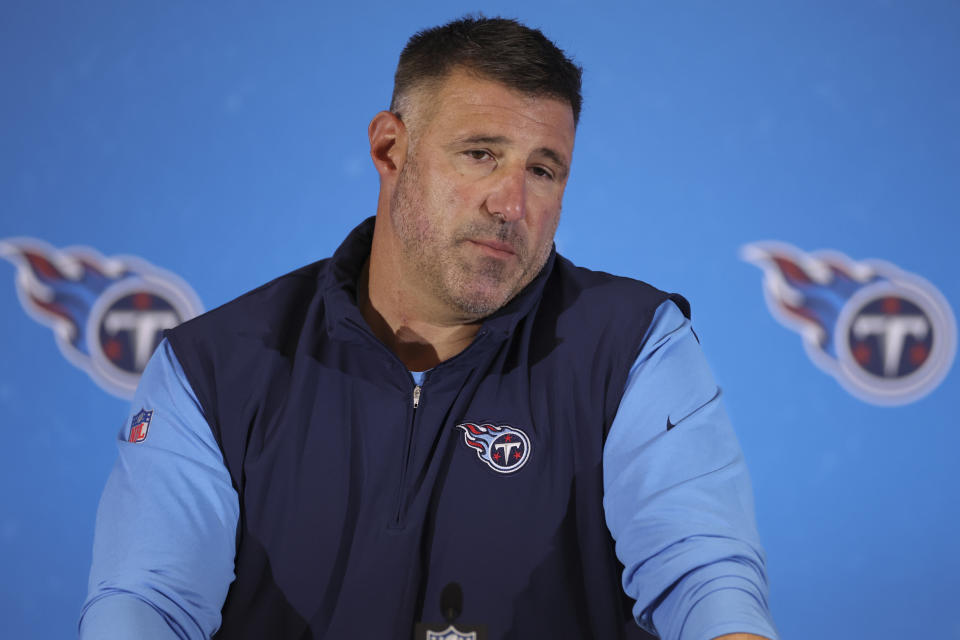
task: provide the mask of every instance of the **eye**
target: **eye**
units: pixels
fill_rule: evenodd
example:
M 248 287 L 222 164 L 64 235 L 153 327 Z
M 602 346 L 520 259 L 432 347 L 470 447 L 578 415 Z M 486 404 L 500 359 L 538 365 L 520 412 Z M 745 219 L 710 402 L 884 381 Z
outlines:
M 481 149 L 471 149 L 464 151 L 465 155 L 474 160 L 480 161 L 494 157 L 488 151 Z
M 530 170 L 538 177 L 550 180 L 554 180 L 554 176 L 553 172 L 544 167 L 540 166 L 533 166 Z

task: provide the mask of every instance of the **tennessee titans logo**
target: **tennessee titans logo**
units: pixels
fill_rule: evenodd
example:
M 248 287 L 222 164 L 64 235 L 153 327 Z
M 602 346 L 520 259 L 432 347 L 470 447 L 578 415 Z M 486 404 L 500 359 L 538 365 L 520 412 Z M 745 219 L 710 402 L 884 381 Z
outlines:
M 88 373 L 95 382 L 110 393 L 125 398 L 131 397 L 144 367 L 162 337 L 162 332 L 200 313 L 203 307 L 191 287 L 176 276 L 135 257 L 125 256 L 106 258 L 90 248 L 76 247 L 58 250 L 41 241 L 27 238 L 11 238 L 0 242 L 0 255 L 17 266 L 16 285 L 21 304 L 31 317 L 52 329 L 58 346 L 65 357 L 73 364 Z
M 787 244 L 769 242 L 746 245 L 742 251 L 743 258 L 764 269 L 764 290 L 768 306 L 779 322 L 801 334 L 808 355 L 817 366 L 831 374 L 852 394 L 871 403 L 888 406 L 906 404 L 927 395 L 944 379 L 952 364 L 956 348 L 956 323 L 950 307 L 940 292 L 925 280 L 885 262 L 873 260 L 855 262 L 842 254 L 830 251 L 807 254 Z
M 463 431 L 465 443 L 476 451 L 478 458 L 498 473 L 508 474 L 518 471 L 529 460 L 530 452 L 530 442 L 528 436 L 521 430 L 505 425 L 497 426 L 490 424 L 476 424 L 467 422 L 456 426 Z

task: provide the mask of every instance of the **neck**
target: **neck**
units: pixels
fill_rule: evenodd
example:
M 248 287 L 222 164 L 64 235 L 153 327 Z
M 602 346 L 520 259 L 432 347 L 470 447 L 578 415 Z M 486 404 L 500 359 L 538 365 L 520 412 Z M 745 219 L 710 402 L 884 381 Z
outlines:
M 374 258 L 377 252 L 371 251 L 371 257 L 364 266 L 357 286 L 357 303 L 362 315 L 376 337 L 395 353 L 408 369 L 414 371 L 423 371 L 431 368 L 463 351 L 472 341 L 480 327 L 480 321 L 463 321 L 434 314 L 414 300 L 392 277 L 398 274 L 394 266 L 380 264 Z

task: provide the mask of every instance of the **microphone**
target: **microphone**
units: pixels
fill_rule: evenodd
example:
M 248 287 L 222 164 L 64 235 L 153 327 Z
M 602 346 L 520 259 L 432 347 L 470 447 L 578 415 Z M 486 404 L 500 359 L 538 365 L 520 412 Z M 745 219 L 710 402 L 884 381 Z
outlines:
M 446 621 L 451 624 L 461 615 L 463 603 L 463 593 L 460 584 L 456 582 L 451 582 L 444 587 L 441 593 L 440 600 L 440 608 L 443 616 Z

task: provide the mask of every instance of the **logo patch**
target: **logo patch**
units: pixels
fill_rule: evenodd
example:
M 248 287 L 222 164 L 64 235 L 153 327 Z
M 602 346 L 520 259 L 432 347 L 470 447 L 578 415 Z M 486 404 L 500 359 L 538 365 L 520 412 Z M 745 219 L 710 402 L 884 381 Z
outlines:
M 855 262 L 839 252 L 825 251 L 809 254 L 783 243 L 766 242 L 746 245 L 741 257 L 763 269 L 765 298 L 770 311 L 780 323 L 801 334 L 807 354 L 816 365 L 836 378 L 850 393 L 870 403 L 887 406 L 907 404 L 927 395 L 942 381 L 951 367 L 956 349 L 957 327 L 952 311 L 942 294 L 927 281 L 886 262 L 874 260 Z
M 478 424 L 467 422 L 456 426 L 463 431 L 464 440 L 467 445 L 476 451 L 478 458 L 496 472 L 506 474 L 516 472 L 526 464 L 530 456 L 530 441 L 527 435 L 519 429 L 506 425 L 496 426 L 488 423 Z
M 11 238 L 0 242 L 0 255 L 17 266 L 16 285 L 21 304 L 31 317 L 52 329 L 61 352 L 71 363 L 88 373 L 95 382 L 110 393 L 125 398 L 131 397 L 148 359 L 162 338 L 162 332 L 200 313 L 203 307 L 193 290 L 178 277 L 139 258 L 128 256 L 104 257 L 88 247 L 75 247 L 58 250 L 41 241 L 27 238 Z
M 128 441 L 133 443 L 137 442 L 141 442 L 146 439 L 149 427 L 154 411 L 142 409 L 133 417 Z

